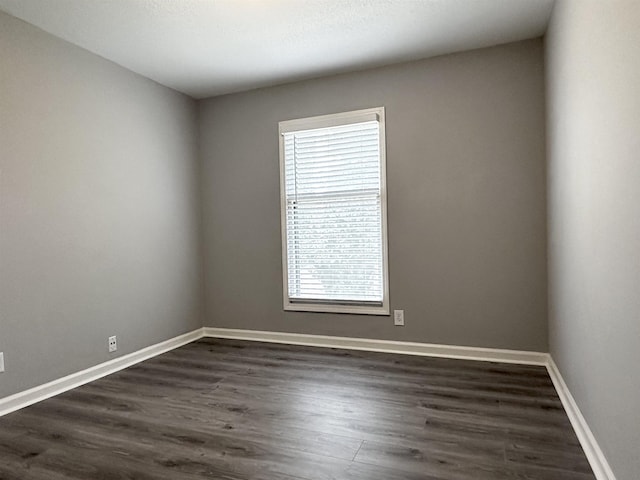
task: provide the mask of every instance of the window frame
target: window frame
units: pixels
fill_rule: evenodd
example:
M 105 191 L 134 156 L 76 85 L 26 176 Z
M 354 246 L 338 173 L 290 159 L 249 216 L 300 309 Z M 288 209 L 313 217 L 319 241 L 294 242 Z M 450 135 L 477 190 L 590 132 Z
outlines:
M 380 315 L 389 315 L 388 237 L 387 232 L 386 146 L 385 113 L 385 107 L 376 107 L 366 109 L 281 121 L 280 120 L 278 133 L 279 139 L 280 187 L 281 239 L 281 249 L 283 273 L 283 303 L 285 311 L 294 311 L 357 314 Z M 372 120 L 377 120 L 379 130 L 380 178 L 381 230 L 383 296 L 382 303 L 331 301 L 292 301 L 289 297 L 288 259 L 287 244 L 287 215 L 286 180 L 284 146 L 284 134 L 297 131 L 317 129 L 363 122 Z

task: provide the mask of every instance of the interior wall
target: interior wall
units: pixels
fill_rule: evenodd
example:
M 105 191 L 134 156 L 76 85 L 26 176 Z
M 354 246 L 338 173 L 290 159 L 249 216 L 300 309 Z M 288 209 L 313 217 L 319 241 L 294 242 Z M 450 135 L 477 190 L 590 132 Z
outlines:
M 547 351 L 546 197 L 543 48 L 538 39 L 387 67 L 213 98 L 199 103 L 204 211 L 206 296 L 208 326 Z M 406 327 L 394 327 L 390 316 L 283 312 L 278 147 L 278 121 L 378 106 L 386 106 L 390 308 L 405 310 Z
M 619 480 L 640 479 L 640 423 L 637 419 L 640 402 L 640 375 L 636 372 L 640 359 L 640 89 L 640 3 L 634 0 L 599 1 L 595 0 L 559 0 L 556 6 L 546 41 L 548 106 L 549 252 L 550 347 L 552 355 L 587 421 Z
M 0 349 L 5 355 L 6 372 L 0 374 L 0 398 L 201 327 L 203 305 L 197 143 L 197 113 L 194 101 L 0 12 Z M 107 337 L 118 336 L 118 352 L 107 354 Z

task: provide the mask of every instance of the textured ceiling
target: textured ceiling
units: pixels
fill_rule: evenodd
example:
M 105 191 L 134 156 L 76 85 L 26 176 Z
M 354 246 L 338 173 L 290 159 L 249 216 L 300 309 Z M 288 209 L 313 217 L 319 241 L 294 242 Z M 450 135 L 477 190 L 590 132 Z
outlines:
M 198 98 L 243 90 L 301 79 L 360 69 L 537 37 L 545 32 L 554 0 L 0 0 L 0 9 L 160 83 Z

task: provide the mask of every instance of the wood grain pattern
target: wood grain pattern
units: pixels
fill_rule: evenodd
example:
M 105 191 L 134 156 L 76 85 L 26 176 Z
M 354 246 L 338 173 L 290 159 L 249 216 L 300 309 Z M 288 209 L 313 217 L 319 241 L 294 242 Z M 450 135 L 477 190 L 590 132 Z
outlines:
M 203 339 L 120 372 L 0 418 L 0 480 L 124 479 L 329 480 L 595 480 L 545 368 L 538 367 L 215 339 Z

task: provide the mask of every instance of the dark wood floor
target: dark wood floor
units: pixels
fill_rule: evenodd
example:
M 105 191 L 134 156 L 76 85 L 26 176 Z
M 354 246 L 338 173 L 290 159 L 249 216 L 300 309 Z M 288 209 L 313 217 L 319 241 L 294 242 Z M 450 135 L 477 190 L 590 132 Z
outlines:
M 204 339 L 95 382 L 0 418 L 0 479 L 7 480 L 213 479 L 292 480 L 469 480 L 591 480 L 595 479 L 544 367 L 537 367 L 224 340 Z

